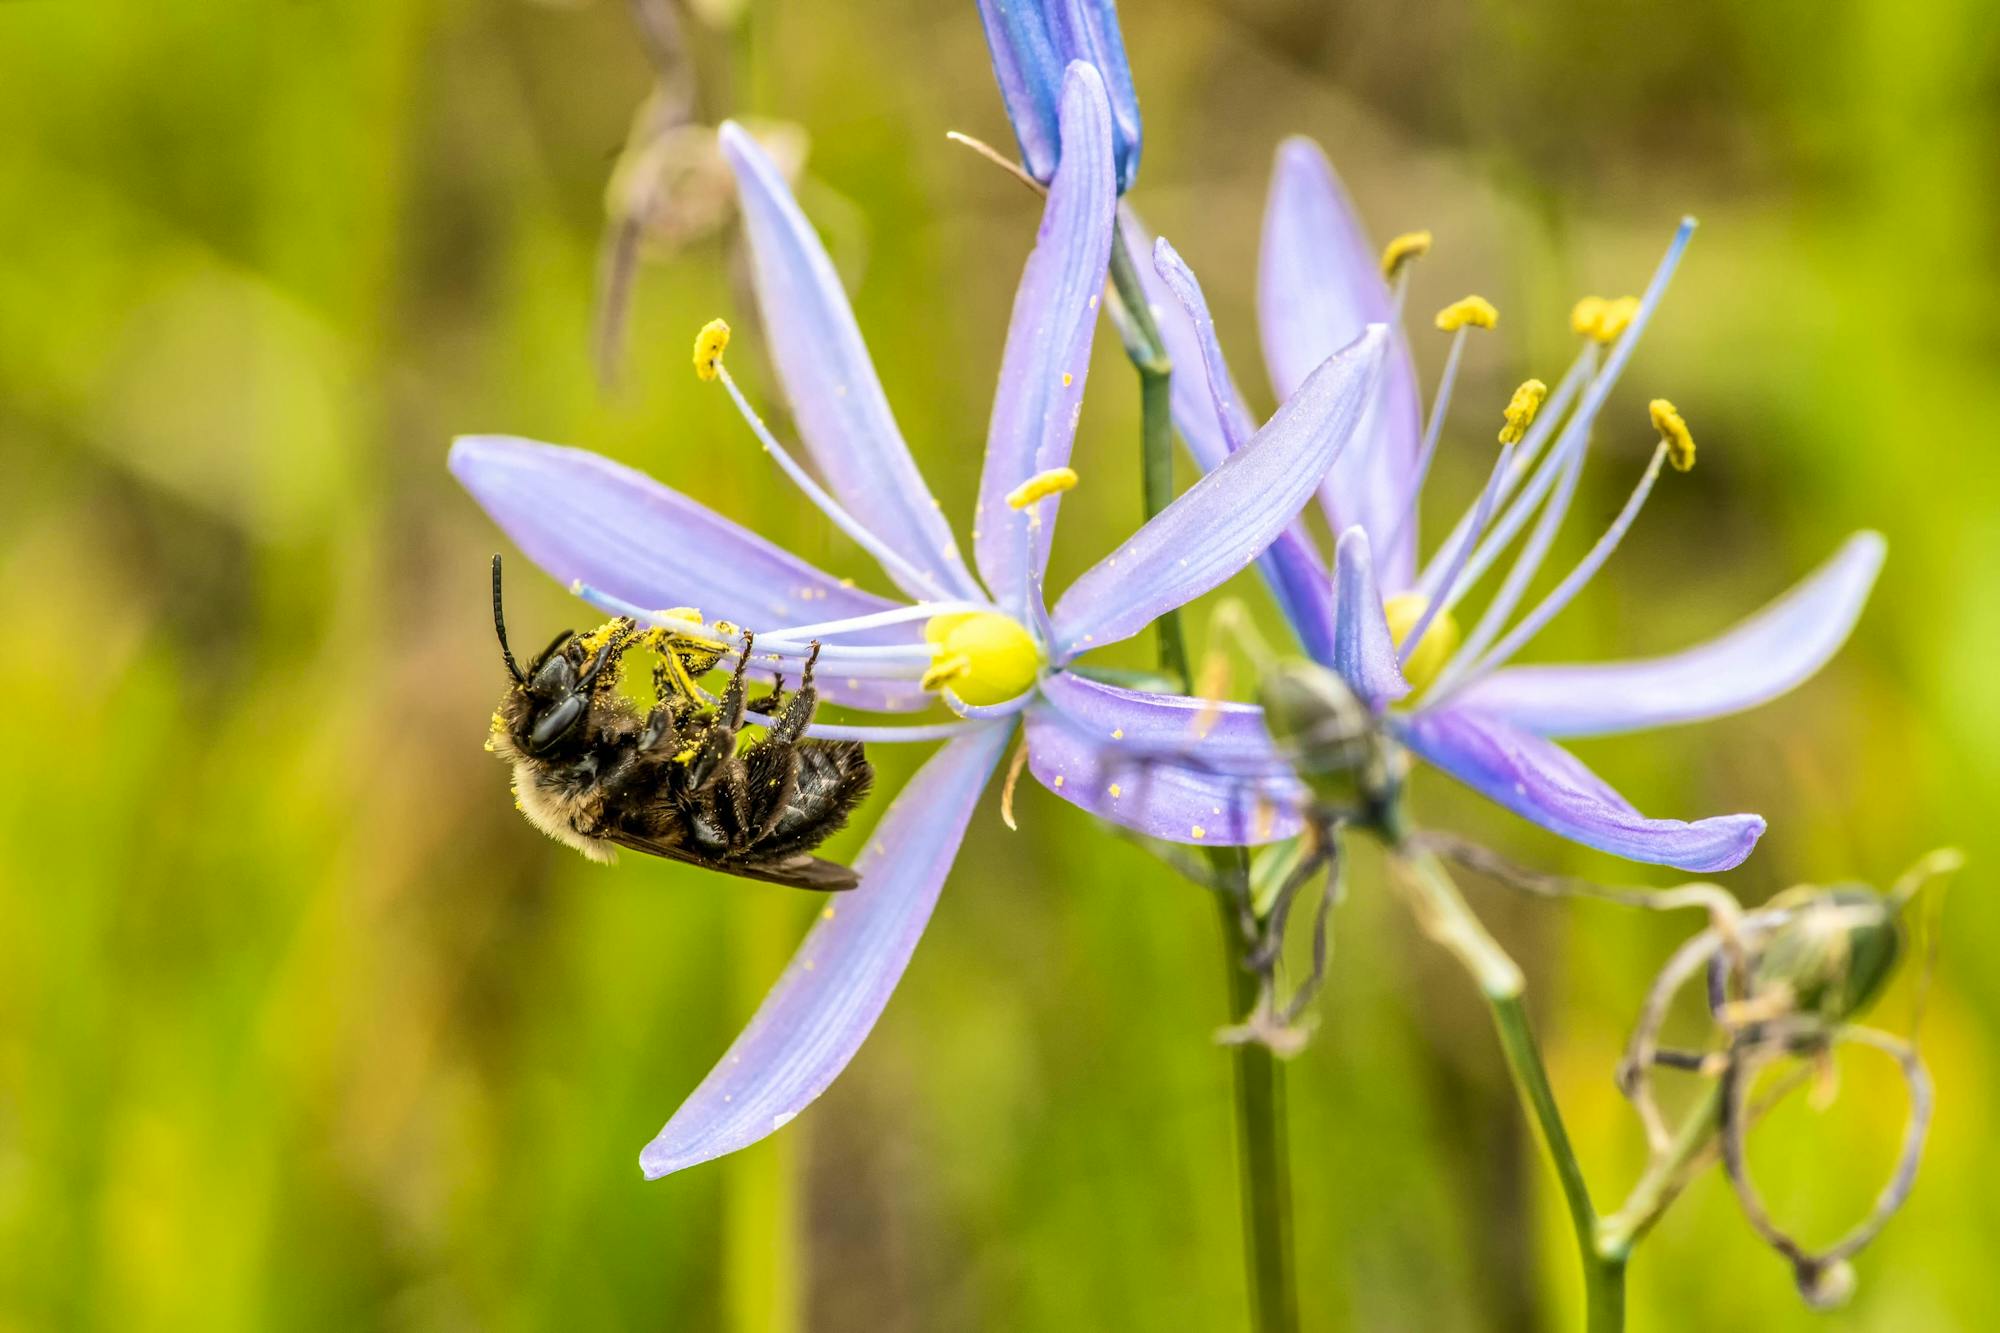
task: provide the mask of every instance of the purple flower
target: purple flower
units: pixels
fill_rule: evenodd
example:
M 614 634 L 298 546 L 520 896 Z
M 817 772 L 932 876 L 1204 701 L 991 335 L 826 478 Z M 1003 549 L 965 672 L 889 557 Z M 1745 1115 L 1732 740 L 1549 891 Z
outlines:
M 1418 563 L 1418 498 L 1439 436 L 1468 324 L 1480 324 L 1492 309 L 1473 297 L 1439 315 L 1454 337 L 1426 427 L 1406 340 L 1393 337 L 1362 435 L 1330 469 L 1319 498 L 1339 541 L 1330 575 L 1298 523 L 1275 542 L 1259 564 L 1307 653 L 1338 671 L 1408 749 L 1519 815 L 1574 841 L 1636 860 L 1710 873 L 1740 864 L 1762 833 L 1765 821 L 1747 813 L 1688 822 L 1647 818 L 1554 741 L 1731 714 L 1785 692 L 1814 673 L 1848 636 L 1885 555 L 1880 535 L 1861 531 L 1795 588 L 1717 638 L 1672 656 L 1586 665 L 1512 666 L 1509 662 L 1586 586 L 1631 526 L 1666 461 L 1692 465 L 1692 443 L 1671 404 L 1654 403 L 1662 438 L 1625 507 L 1579 565 L 1525 615 L 1515 616 L 1569 509 L 1600 410 L 1663 294 L 1694 226 L 1685 220 L 1642 297 L 1582 303 L 1572 319 L 1585 340 L 1576 360 L 1536 412 L 1538 382 L 1522 388 L 1532 425 L 1510 413 L 1499 457 L 1479 496 L 1426 562 Z M 1280 147 L 1264 225 L 1258 306 L 1267 368 L 1280 396 L 1361 327 L 1400 322 L 1404 274 L 1387 277 L 1330 165 L 1315 143 L 1296 137 Z M 1249 435 L 1253 423 L 1233 385 L 1197 282 L 1168 244 L 1159 242 L 1149 291 L 1176 366 L 1207 369 L 1173 380 L 1175 420 L 1201 467 L 1219 466 Z M 1533 522 L 1472 631 L 1461 636 L 1451 613 Z M 1391 245 L 1421 251 L 1427 235 Z M 1128 242 L 1144 240 L 1128 216 Z
M 1063 159 L 1016 296 L 989 432 L 969 569 L 902 439 L 829 259 L 771 163 L 745 132 L 725 124 L 721 141 L 740 193 L 764 325 L 803 440 L 824 486 L 791 457 L 750 410 L 717 358 L 722 330 L 705 331 L 698 368 L 721 377 L 768 451 L 832 520 L 871 553 L 910 601 L 896 602 L 855 589 L 651 479 L 591 453 L 500 437 L 461 438 L 451 452 L 451 469 L 526 554 L 598 607 L 658 624 L 694 624 L 649 608 L 690 607 L 754 630 L 756 666 L 796 673 L 813 640 L 822 641 L 817 680 L 828 699 L 876 711 L 910 711 L 944 697 L 961 720 L 900 726 L 815 725 L 814 734 L 865 740 L 947 740 L 891 805 L 858 860 L 860 888 L 831 901 L 754 1020 L 640 1158 L 651 1178 L 739 1149 L 775 1130 L 813 1100 L 849 1061 L 881 1012 L 924 928 L 977 800 L 1022 723 L 1029 771 L 1057 795 L 1135 829 L 1180 842 L 1241 843 L 1292 831 L 1265 812 L 1295 802 L 1296 782 L 1271 749 L 1256 709 L 1113 688 L 1067 669 L 1087 649 L 1125 639 L 1241 570 L 1297 515 L 1362 419 L 1388 338 L 1370 328 L 1305 376 L 1269 423 L 1045 608 L 1041 584 L 1061 491 L 1076 483 L 1069 462 L 1116 217 L 1112 122 L 1101 79 L 1091 65 L 1073 63 L 1062 92 Z
M 1118 192 L 1131 188 L 1140 158 L 1142 124 L 1113 0 L 978 0 L 995 74 L 1029 174 L 1045 184 L 1053 177 L 1061 154 L 1062 132 L 1058 98 L 1069 62 L 1081 61 L 1097 68 L 1106 83 L 1112 115 Z

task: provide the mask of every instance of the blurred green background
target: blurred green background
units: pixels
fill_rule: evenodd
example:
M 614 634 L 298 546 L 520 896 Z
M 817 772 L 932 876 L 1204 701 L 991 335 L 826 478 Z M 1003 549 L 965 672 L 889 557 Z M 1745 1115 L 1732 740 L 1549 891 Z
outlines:
M 735 1034 L 813 911 L 801 896 L 632 857 L 600 869 L 528 829 L 480 741 L 502 681 L 487 618 L 485 559 L 500 539 L 442 467 L 453 433 L 495 430 L 590 446 L 648 470 L 836 570 L 873 576 L 776 474 L 685 359 L 692 331 L 718 313 L 739 324 L 732 365 L 776 413 L 731 234 L 699 238 L 641 273 L 618 392 L 600 391 L 589 355 L 606 183 L 652 78 L 629 11 L 611 0 L 224 0 L 165 6 L 0 2 L 0 648 L 9 761 L 0 767 L 0 1328 L 1236 1328 L 1243 1313 L 1221 963 L 1203 895 L 1030 784 L 1011 835 L 987 800 L 910 975 L 851 1072 L 797 1125 L 739 1158 L 646 1185 L 635 1154 Z M 1925 1036 L 1942 1106 L 1915 1198 L 1870 1252 L 1849 1310 L 1812 1317 L 1712 1174 L 1665 1221 L 1633 1265 L 1635 1328 L 1990 1328 L 2000 1145 L 1987 1130 L 2000 1016 L 1995 660 L 2000 658 L 2000 346 L 1993 215 L 2000 148 L 2000 12 L 1983 0 L 1438 0 L 1384 7 L 1358 0 L 1126 1 L 1123 18 L 1148 122 L 1137 204 L 1202 273 L 1245 383 L 1254 385 L 1254 245 L 1272 147 L 1295 130 L 1325 143 L 1378 236 L 1428 225 L 1439 247 L 1416 273 L 1413 312 L 1478 289 L 1505 313 L 1471 354 L 1434 496 L 1442 518 L 1484 475 L 1500 403 L 1519 377 L 1561 370 L 1572 298 L 1639 287 L 1683 210 L 1705 225 L 1612 410 L 1578 510 L 1608 517 L 1649 448 L 1644 399 L 1672 395 L 1702 441 L 1701 467 L 1668 481 L 1605 576 L 1534 649 L 1543 658 L 1668 649 L 1758 606 L 1862 525 L 1889 533 L 1886 575 L 1851 646 L 1808 688 L 1740 719 L 1579 749 L 1651 813 L 1764 812 L 1772 832 L 1730 885 L 1752 901 L 1798 880 L 1886 879 L 1937 842 L 1966 847 Z M 1561 1204 L 1516 1112 L 1485 1014 L 1363 857 L 1338 924 L 1336 970 L 1315 1044 L 1290 1066 L 1303 1304 L 1309 1329 L 1529 1329 L 1569 1324 L 1577 1299 Z M 942 133 L 1009 141 L 970 0 L 759 0 L 734 37 L 690 21 L 702 113 L 785 117 L 812 136 L 804 199 L 843 265 L 902 426 L 951 514 L 968 514 L 1012 285 L 1033 233 L 1035 201 Z M 1691 923 L 1476 893 L 1517 956 L 1596 1192 L 1614 1201 L 1643 1157 L 1609 1073 L 1646 981 Z M 1885 1067 L 1856 1063 L 1828 1113 L 1787 1112 L 1758 1141 L 1759 1179 L 1817 1237 L 1859 1216 L 1890 1159 L 1905 1103 Z M 1137 520 L 1136 393 L 1106 331 L 1055 558 L 1057 588 Z M 1636 882 L 1674 880 L 1562 846 L 1427 776 L 1418 812 L 1545 866 Z M 523 640 L 591 617 L 520 561 L 510 595 Z M 888 791 L 922 756 L 881 748 Z M 1907 981 L 1879 1021 L 1906 1021 Z M 1443 348 L 1418 326 L 1427 375 Z

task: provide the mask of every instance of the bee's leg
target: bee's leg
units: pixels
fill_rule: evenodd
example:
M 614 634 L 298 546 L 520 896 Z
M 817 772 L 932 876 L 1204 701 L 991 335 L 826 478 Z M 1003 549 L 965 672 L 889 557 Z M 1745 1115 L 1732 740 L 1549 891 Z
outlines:
M 735 753 L 735 739 L 742 726 L 746 705 L 746 678 L 753 647 L 754 636 L 746 633 L 742 654 L 723 696 L 716 714 L 709 722 L 698 751 L 691 761 L 690 783 L 698 788 L 710 782 Z
M 799 792 L 801 757 L 797 746 L 765 743 L 746 752 L 745 774 L 748 790 L 749 830 L 751 841 L 757 843 L 768 837 L 793 803 Z
M 811 645 L 799 689 L 771 727 L 769 737 L 771 743 L 784 744 L 795 743 L 803 738 L 816 710 L 817 693 L 813 683 L 814 667 L 820 651 L 820 644 L 816 639 Z
M 769 716 L 777 712 L 783 705 L 785 693 L 785 678 L 781 673 L 774 677 L 773 686 L 770 692 L 766 695 L 748 702 L 747 707 L 749 712 Z

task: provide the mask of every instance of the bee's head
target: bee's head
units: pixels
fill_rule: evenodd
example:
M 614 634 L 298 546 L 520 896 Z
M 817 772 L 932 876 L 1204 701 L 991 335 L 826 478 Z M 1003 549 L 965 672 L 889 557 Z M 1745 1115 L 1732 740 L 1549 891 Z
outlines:
M 502 601 L 501 557 L 495 554 L 492 565 L 495 629 L 512 683 L 501 710 L 501 719 L 518 744 L 531 754 L 545 754 L 571 735 L 587 716 L 603 671 L 638 628 L 629 620 L 617 620 L 585 639 L 576 639 L 572 630 L 564 630 L 523 670 L 514 657 L 507 640 Z

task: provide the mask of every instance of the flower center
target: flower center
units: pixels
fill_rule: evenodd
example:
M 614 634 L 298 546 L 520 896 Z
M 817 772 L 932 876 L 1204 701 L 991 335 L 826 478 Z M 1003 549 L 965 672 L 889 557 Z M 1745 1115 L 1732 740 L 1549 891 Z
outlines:
M 1421 692 L 1433 681 L 1460 644 L 1460 629 L 1449 611 L 1441 611 L 1432 620 L 1416 648 L 1402 664 L 1402 671 L 1413 692 Z M 1392 637 L 1399 647 L 1423 618 L 1430 601 L 1421 593 L 1412 591 L 1393 595 L 1385 600 L 1384 612 Z
M 949 687 L 958 698 L 973 706 L 987 706 L 1013 699 L 1032 686 L 1044 661 L 1041 651 L 1028 631 L 1014 618 L 996 611 L 954 612 L 933 617 L 926 625 L 925 638 L 939 649 L 932 665 L 922 679 L 923 688 L 934 691 Z

